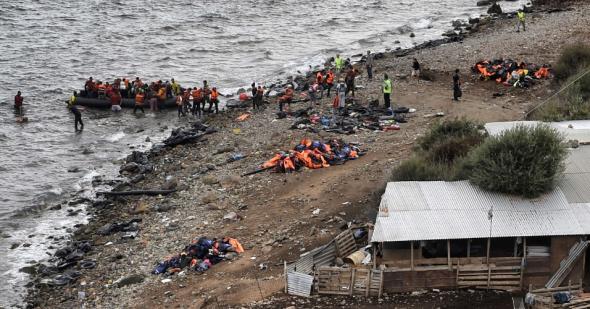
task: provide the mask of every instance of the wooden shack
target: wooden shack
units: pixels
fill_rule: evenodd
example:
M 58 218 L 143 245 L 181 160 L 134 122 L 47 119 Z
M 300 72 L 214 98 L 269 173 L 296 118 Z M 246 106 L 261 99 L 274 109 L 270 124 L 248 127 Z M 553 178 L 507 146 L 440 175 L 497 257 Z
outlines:
M 588 246 L 586 235 L 590 234 L 590 203 L 570 203 L 560 187 L 536 199 L 528 199 L 483 191 L 466 181 L 452 182 L 433 181 L 429 182 L 393 182 L 388 184 L 380 205 L 373 235 L 371 240 L 377 253 L 373 267 L 383 272 L 383 292 L 405 292 L 428 288 L 450 289 L 468 287 L 516 290 L 526 289 L 530 285 L 552 288 L 584 279 L 586 270 L 586 250 Z

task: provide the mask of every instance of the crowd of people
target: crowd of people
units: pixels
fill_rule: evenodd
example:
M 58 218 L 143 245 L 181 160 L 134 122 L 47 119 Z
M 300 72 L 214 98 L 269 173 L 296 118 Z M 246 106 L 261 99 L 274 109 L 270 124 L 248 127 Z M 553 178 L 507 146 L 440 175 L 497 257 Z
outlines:
M 144 113 L 144 106 L 148 104 L 151 111 L 158 111 L 162 105 L 169 100 L 174 100 L 177 106 L 179 116 L 185 116 L 189 111 L 196 116 L 201 116 L 206 111 L 210 113 L 215 106 L 215 113 L 219 113 L 219 93 L 216 87 L 211 87 L 205 79 L 201 87 L 196 86 L 184 88 L 177 82 L 173 78 L 169 81 L 162 82 L 161 80 L 149 83 L 145 83 L 138 77 L 131 81 L 125 78 L 116 78 L 113 83 L 95 81 L 91 76 L 85 83 L 84 91 L 80 95 L 81 97 L 107 99 L 110 101 L 113 111 L 117 112 L 121 110 L 121 103 L 123 98 L 134 99 L 135 103 L 134 114 L 139 110 Z M 206 108 L 207 103 L 210 105 Z

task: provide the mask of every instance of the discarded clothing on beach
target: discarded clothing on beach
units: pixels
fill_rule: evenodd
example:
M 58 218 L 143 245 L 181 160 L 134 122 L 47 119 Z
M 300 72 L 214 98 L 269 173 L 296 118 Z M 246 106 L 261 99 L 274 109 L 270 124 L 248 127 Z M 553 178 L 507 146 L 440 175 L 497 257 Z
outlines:
M 551 68 L 547 65 L 538 66 L 534 64 L 521 62 L 519 63 L 509 59 L 497 59 L 495 60 L 486 60 L 477 62 L 472 69 L 474 73 L 479 74 L 481 80 L 492 80 L 505 85 L 525 88 L 530 86 L 535 80 L 552 78 L 553 74 Z
M 205 135 L 215 133 L 217 130 L 211 127 L 209 127 L 199 122 L 194 122 L 190 128 L 178 128 L 172 131 L 171 136 L 162 142 L 167 146 L 172 147 L 178 145 L 196 142 L 200 139 Z
M 308 139 L 304 139 L 293 149 L 288 152 L 282 152 L 275 154 L 275 156 L 261 165 L 259 170 L 272 170 L 283 173 L 287 173 L 299 170 L 304 167 L 311 169 L 325 168 L 334 165 L 342 164 L 349 160 L 353 160 L 365 154 L 358 147 L 348 144 L 341 140 L 331 140 L 325 143 L 318 141 L 313 141 Z
M 179 254 L 167 257 L 166 259 L 158 263 L 152 272 L 154 274 L 170 274 L 179 272 L 183 269 L 187 268 L 196 272 L 201 273 L 207 270 L 213 265 L 227 259 L 228 260 L 234 259 L 239 254 L 244 252 L 244 248 L 238 240 L 230 237 L 225 237 L 220 240 L 215 238 L 211 239 L 204 237 L 196 238 L 179 253 Z

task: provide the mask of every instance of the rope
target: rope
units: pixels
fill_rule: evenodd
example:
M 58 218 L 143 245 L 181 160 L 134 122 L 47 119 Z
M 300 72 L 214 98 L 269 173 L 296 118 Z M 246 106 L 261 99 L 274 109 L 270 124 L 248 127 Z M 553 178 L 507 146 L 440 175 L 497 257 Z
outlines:
M 532 109 L 526 113 L 525 112 L 524 119 L 525 119 L 533 112 L 538 109 L 549 101 L 556 96 L 571 86 L 578 81 L 583 77 L 589 73 L 590 73 L 590 69 L 589 69 L 579 76 L 574 80 L 559 90 L 559 91 L 552 95 L 544 101 L 536 106 Z

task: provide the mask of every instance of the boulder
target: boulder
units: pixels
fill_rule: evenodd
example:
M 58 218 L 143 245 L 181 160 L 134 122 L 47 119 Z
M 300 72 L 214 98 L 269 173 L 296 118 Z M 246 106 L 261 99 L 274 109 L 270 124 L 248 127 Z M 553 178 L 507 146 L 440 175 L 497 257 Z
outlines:
M 120 287 L 140 283 L 144 281 L 145 277 L 144 275 L 140 274 L 133 274 L 131 275 L 125 276 L 120 278 L 113 283 L 115 286 Z
M 502 14 L 502 10 L 499 4 L 494 2 L 490 7 L 487 12 L 489 14 Z

